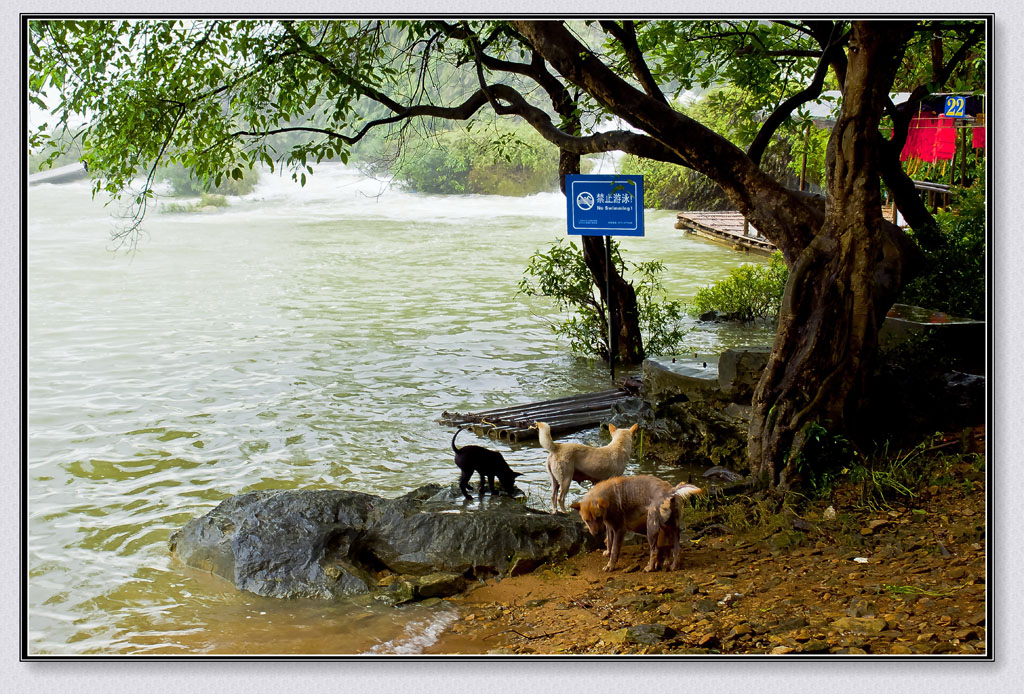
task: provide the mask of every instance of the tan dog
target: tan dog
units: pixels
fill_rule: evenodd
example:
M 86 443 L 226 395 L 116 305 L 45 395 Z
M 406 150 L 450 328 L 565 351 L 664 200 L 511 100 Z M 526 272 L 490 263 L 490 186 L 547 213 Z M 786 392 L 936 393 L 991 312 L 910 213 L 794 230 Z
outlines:
M 632 451 L 632 438 L 638 428 L 637 423 L 627 429 L 620 429 L 611 424 L 608 429 L 613 439 L 607 446 L 595 447 L 577 443 L 555 443 L 551 437 L 550 426 L 543 422 L 536 422 L 541 446 L 549 452 L 546 466 L 552 481 L 552 510 L 566 512 L 564 503 L 571 482 L 591 481 L 596 482 L 620 475 L 625 469 Z
M 617 477 L 598 483 L 570 508 L 578 509 L 590 533 L 596 536 L 604 525 L 606 552 L 609 559 L 604 571 L 612 571 L 619 557 L 622 542 L 627 530 L 646 533 L 650 547 L 650 557 L 646 572 L 658 570 L 666 554 L 671 554 L 670 571 L 678 568 L 680 550 L 681 500 L 692 495 L 701 494 L 703 490 L 687 482 L 674 487 L 669 483 L 649 475 Z

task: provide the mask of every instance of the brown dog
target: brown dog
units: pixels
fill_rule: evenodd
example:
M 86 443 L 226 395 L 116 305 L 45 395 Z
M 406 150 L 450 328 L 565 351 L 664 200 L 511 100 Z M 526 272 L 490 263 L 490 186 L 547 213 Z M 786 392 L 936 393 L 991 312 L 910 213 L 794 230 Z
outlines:
M 686 482 L 674 487 L 669 483 L 649 475 L 638 476 L 616 477 L 598 483 L 570 508 L 578 509 L 590 533 L 596 536 L 603 525 L 606 532 L 606 554 L 609 558 L 605 571 L 613 570 L 620 554 L 621 545 L 626 531 L 646 532 L 650 548 L 650 559 L 645 571 L 656 571 L 667 553 L 671 555 L 670 571 L 678 568 L 680 549 L 681 499 L 702 493 L 701 489 Z

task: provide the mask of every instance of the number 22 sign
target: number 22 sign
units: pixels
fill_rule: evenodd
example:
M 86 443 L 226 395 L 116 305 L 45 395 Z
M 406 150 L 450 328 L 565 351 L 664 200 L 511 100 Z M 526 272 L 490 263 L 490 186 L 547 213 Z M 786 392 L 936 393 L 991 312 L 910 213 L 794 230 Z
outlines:
M 945 106 L 944 113 L 945 117 L 960 118 L 968 117 L 965 111 L 966 101 L 964 96 L 960 95 L 958 96 L 947 96 L 945 100 Z

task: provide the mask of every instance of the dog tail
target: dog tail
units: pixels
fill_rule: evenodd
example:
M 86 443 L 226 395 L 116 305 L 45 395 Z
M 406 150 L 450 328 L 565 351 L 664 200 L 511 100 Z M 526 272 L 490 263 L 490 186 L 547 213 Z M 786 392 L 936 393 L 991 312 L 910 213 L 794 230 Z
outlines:
M 681 483 L 674 488 L 673 495 L 681 499 L 685 499 L 690 496 L 699 495 L 703 493 L 702 489 L 690 483 Z
M 452 439 L 451 445 L 454 452 L 458 453 L 460 449 L 455 446 L 455 440 L 460 432 L 464 430 L 464 428 L 459 428 L 455 433 Z
M 679 510 L 679 503 L 675 494 L 669 494 L 658 504 L 658 515 L 662 525 L 666 525 L 672 520 L 673 516 L 678 514 Z
M 538 438 L 541 446 L 546 450 L 550 452 L 554 452 L 557 445 L 552 439 L 549 425 L 543 422 L 537 421 L 536 425 L 538 429 Z

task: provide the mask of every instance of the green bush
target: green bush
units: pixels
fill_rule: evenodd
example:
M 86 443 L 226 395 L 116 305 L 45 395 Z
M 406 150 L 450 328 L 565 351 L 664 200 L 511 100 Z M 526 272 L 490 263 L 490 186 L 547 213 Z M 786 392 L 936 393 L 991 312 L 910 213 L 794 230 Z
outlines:
M 163 205 L 159 208 L 161 212 L 168 213 L 195 212 L 207 207 L 228 207 L 228 201 L 224 195 L 205 193 L 201 193 L 198 201 L 193 203 L 168 203 Z
M 242 178 L 236 179 L 229 176 L 224 176 L 220 184 L 207 189 L 202 181 L 193 178 L 190 172 L 181 165 L 168 165 L 159 170 L 157 177 L 170 185 L 174 195 L 179 196 L 193 196 L 205 193 L 211 193 L 223 196 L 238 196 L 250 193 L 259 181 L 259 171 L 255 169 L 245 172 Z
M 780 252 L 775 252 L 769 265 L 757 264 L 743 264 L 732 269 L 727 277 L 709 286 L 699 288 L 690 307 L 691 312 L 698 315 L 713 311 L 730 320 L 751 321 L 757 319 L 777 319 L 789 272 Z
M 608 353 L 608 332 L 605 309 L 579 246 L 558 239 L 547 252 L 538 251 L 531 255 L 517 294 L 552 298 L 560 311 L 570 314 L 560 322 L 550 324 L 553 332 L 569 340 L 571 350 L 577 353 L 605 357 Z M 666 267 L 659 261 L 635 263 L 623 261 L 617 242 L 612 241 L 612 261 L 622 274 L 629 272 L 636 295 L 640 327 L 646 353 L 650 355 L 677 352 L 686 332 L 678 325 L 684 309 L 680 301 L 666 300 L 660 277 Z
M 415 191 L 437 194 L 488 194 L 520 196 L 555 190 L 558 185 L 558 149 L 544 139 L 532 128 L 522 124 L 514 125 L 501 122 L 478 129 L 450 130 L 430 135 L 413 136 L 401 144 L 401 156 L 396 152 L 397 144 L 381 141 L 366 146 L 355 153 L 357 163 L 364 169 L 374 173 L 390 172 L 402 186 Z
M 949 314 L 983 320 L 986 314 L 986 213 L 984 184 L 980 178 L 974 186 L 956 192 L 952 206 L 936 214 L 940 232 L 939 241 L 934 248 L 922 247 L 926 257 L 926 269 L 909 283 L 902 292 L 899 302 L 943 311 Z

